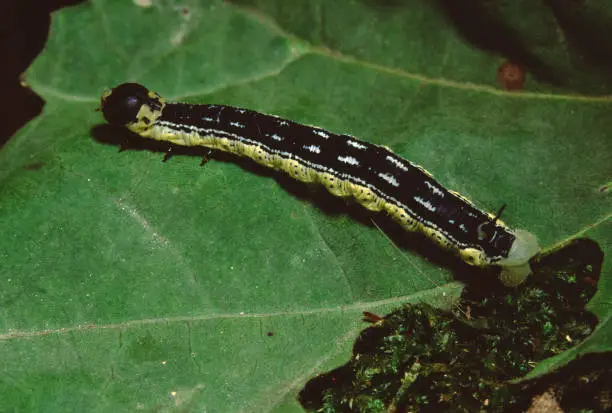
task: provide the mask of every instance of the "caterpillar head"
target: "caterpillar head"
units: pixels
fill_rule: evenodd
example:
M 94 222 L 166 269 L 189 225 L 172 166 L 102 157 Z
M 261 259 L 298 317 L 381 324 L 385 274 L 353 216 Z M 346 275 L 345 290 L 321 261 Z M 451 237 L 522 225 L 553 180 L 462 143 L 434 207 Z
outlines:
M 165 105 L 164 101 L 156 92 L 150 91 L 142 85 L 135 83 L 124 83 L 110 90 L 105 91 L 101 98 L 100 108 L 106 121 L 111 125 L 124 126 L 137 133 L 148 130 L 155 120 L 161 115 L 161 111 Z

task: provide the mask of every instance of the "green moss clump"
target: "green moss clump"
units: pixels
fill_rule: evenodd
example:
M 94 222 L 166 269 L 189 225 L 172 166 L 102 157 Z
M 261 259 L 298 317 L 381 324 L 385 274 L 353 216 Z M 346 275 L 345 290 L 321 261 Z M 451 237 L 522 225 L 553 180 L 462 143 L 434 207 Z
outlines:
M 505 288 L 501 285 L 489 286 L 485 292 L 467 286 L 457 308 L 452 313 L 423 304 L 405 305 L 377 321 L 361 333 L 355 343 L 351 360 L 343 366 L 312 379 L 300 393 L 300 401 L 308 411 L 332 413 L 347 412 L 495 412 L 524 411 L 528 408 L 535 391 L 526 391 L 525 384 L 509 384 L 510 380 L 524 376 L 541 360 L 564 352 L 589 335 L 596 324 L 596 318 L 584 308 L 595 292 L 603 257 L 592 253 L 593 243 L 583 241 L 534 263 L 535 272 L 525 283 L 516 288 Z

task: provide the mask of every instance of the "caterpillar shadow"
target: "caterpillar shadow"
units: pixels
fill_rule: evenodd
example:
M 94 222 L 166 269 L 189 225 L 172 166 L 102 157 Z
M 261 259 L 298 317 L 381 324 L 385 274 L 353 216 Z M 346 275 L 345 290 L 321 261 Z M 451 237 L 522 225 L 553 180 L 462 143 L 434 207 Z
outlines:
M 494 268 L 483 269 L 468 265 L 453 254 L 434 243 L 420 233 L 406 231 L 387 214 L 369 211 L 350 198 L 341 198 L 334 196 L 320 185 L 308 184 L 295 180 L 283 172 L 267 168 L 248 158 L 200 147 L 186 147 L 144 138 L 121 127 L 104 124 L 92 128 L 91 135 L 97 142 L 108 145 L 119 146 L 119 151 L 149 151 L 164 154 L 160 161 L 166 162 L 174 156 L 190 156 L 203 158 L 202 166 L 211 161 L 233 163 L 248 172 L 261 177 L 274 179 L 285 191 L 297 199 L 312 204 L 328 216 L 346 215 L 363 226 L 380 229 L 396 247 L 402 250 L 417 254 L 434 265 L 448 269 L 456 280 L 486 288 L 489 284 L 493 285 L 500 284 L 495 274 L 499 271 Z

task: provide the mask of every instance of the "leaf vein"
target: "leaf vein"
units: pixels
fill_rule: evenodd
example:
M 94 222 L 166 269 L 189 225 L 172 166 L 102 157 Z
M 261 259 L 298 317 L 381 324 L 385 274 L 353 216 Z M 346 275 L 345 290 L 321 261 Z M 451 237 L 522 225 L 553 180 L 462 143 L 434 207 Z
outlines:
M 254 319 L 306 315 L 316 315 L 328 313 L 340 313 L 350 311 L 358 312 L 384 306 L 396 306 L 403 303 L 426 300 L 428 295 L 440 295 L 440 287 L 430 290 L 423 290 L 414 294 L 373 301 L 357 302 L 352 304 L 332 307 L 324 307 L 289 311 L 285 310 L 259 313 L 225 313 L 188 316 L 178 316 L 131 320 L 119 323 L 101 324 L 84 323 L 76 326 L 51 329 L 23 331 L 9 331 L 0 335 L 0 341 L 19 339 L 28 339 L 52 335 L 61 335 L 76 332 L 110 330 L 122 330 L 137 326 L 157 324 L 169 324 L 191 322 L 211 321 L 225 319 Z M 461 288 L 461 282 L 452 282 L 445 285 L 449 291 Z

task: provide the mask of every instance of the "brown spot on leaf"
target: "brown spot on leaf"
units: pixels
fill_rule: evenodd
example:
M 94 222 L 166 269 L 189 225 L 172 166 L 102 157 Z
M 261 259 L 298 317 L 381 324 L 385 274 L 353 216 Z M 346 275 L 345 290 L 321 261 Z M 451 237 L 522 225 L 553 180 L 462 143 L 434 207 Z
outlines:
M 376 314 L 366 311 L 364 311 L 363 314 L 363 321 L 371 323 L 375 323 L 383 320 L 384 318 Z
M 506 91 L 510 91 L 519 90 L 523 89 L 525 81 L 525 73 L 522 67 L 517 64 L 507 61 L 498 68 L 497 79 L 500 84 Z

